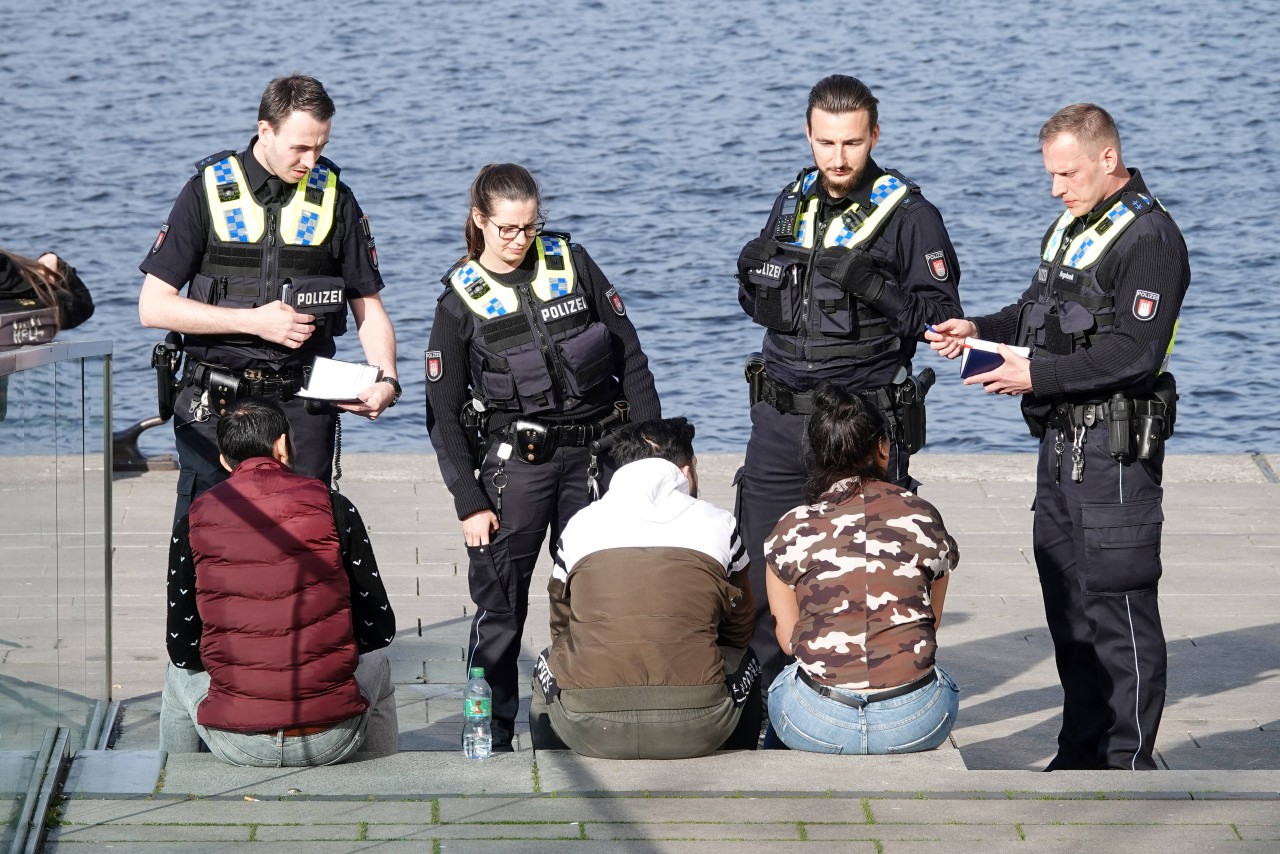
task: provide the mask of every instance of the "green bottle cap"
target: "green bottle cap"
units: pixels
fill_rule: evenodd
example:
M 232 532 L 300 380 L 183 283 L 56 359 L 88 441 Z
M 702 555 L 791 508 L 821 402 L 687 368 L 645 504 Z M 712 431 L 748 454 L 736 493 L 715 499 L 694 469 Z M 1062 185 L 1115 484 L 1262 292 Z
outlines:
M 472 667 L 469 671 L 469 676 L 472 678 L 483 678 L 485 674 L 484 667 Z

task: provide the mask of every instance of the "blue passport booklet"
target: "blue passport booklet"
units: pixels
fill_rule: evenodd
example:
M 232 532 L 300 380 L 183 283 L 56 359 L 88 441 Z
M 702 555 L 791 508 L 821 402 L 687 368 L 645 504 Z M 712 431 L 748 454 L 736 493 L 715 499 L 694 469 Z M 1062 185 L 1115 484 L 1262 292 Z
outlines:
M 993 371 L 1004 363 L 1004 359 L 997 351 L 997 343 L 977 338 L 965 338 L 961 360 L 961 379 Z M 1030 350 L 1026 347 L 1011 346 L 1009 350 L 1025 358 L 1030 358 Z

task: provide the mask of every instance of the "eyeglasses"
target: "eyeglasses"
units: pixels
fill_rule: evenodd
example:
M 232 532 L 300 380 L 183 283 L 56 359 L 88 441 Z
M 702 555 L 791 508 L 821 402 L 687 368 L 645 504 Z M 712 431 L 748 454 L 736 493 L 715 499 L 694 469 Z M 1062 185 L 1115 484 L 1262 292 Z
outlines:
M 534 223 L 524 226 L 494 224 L 499 236 L 502 240 L 509 241 L 515 239 L 517 235 L 522 233 L 527 238 L 532 238 L 538 234 L 543 228 L 546 220 L 540 219 Z

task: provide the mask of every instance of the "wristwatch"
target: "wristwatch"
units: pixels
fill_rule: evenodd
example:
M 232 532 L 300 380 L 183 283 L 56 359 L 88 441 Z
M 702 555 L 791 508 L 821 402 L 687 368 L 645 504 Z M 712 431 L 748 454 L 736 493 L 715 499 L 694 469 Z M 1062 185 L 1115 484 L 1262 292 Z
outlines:
M 388 407 L 393 406 L 397 403 L 401 396 L 402 390 L 401 386 L 397 378 L 389 376 L 384 376 L 378 381 L 390 384 L 394 391 L 394 397 Z

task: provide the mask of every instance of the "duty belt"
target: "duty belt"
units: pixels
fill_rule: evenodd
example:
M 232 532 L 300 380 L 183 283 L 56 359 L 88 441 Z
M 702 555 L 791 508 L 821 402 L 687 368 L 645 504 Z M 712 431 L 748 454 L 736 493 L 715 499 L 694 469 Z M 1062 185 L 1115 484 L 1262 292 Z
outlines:
M 184 383 L 206 390 L 218 392 L 235 399 L 258 396 L 269 397 L 292 396 L 306 384 L 303 368 L 290 368 L 280 372 L 258 369 L 233 370 L 220 365 L 188 359 L 184 373 Z
M 760 398 L 784 414 L 792 414 L 809 415 L 814 412 L 814 391 L 799 392 L 764 375 Z M 863 396 L 882 412 L 895 412 L 895 405 L 891 385 L 854 392 Z
M 909 683 L 890 689 L 873 691 L 864 698 L 851 697 L 813 679 L 803 667 L 796 667 L 797 677 L 819 695 L 844 705 L 857 709 L 876 702 L 900 697 L 918 690 L 936 681 L 936 670 L 932 668 L 924 675 Z

